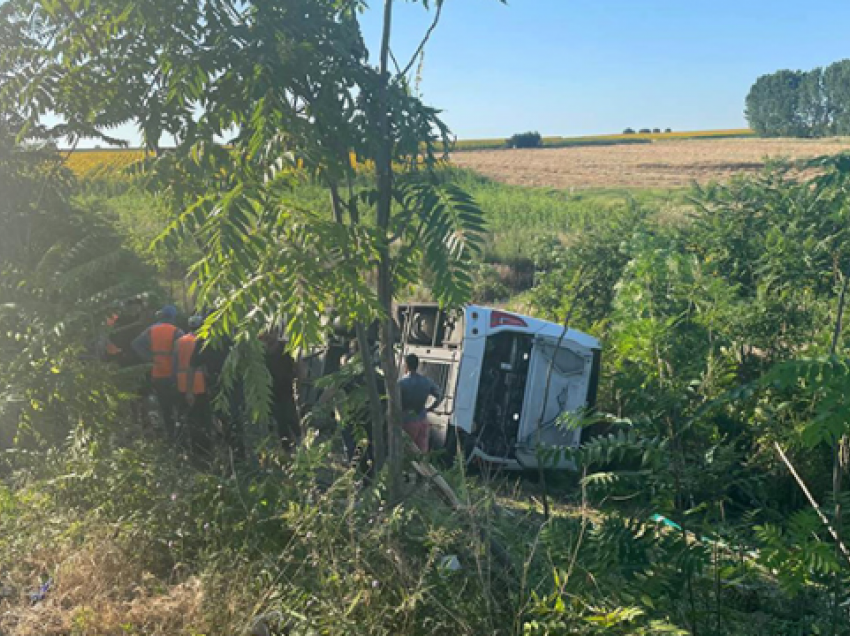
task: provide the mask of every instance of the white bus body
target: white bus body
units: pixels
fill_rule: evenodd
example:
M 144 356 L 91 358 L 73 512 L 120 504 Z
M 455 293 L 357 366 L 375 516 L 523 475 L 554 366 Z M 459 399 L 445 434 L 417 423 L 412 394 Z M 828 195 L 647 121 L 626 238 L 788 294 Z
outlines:
M 432 449 L 447 448 L 451 453 L 459 438 L 466 455 L 513 469 L 535 468 L 542 454 L 537 450 L 548 447 L 576 447 L 581 443 L 582 429 L 563 427 L 563 414 L 594 406 L 598 384 L 601 346 L 599 340 L 570 328 L 565 335 L 561 325 L 496 309 L 471 305 L 458 312 L 446 313 L 433 304 L 410 304 L 397 307 L 397 316 L 403 353 L 416 353 L 420 360 L 420 372 L 433 380 L 446 395 L 443 401 L 430 416 Z M 546 467 L 569 468 L 571 463 L 562 457 Z

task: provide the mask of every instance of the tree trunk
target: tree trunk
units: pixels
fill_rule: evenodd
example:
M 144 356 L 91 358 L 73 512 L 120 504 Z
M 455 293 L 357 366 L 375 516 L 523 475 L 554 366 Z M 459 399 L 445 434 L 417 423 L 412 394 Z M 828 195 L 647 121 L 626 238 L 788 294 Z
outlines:
M 840 549 L 843 543 L 842 510 L 840 495 L 842 491 L 842 479 L 845 468 L 844 455 L 844 448 L 848 443 L 848 437 L 845 433 L 837 440 L 834 450 L 833 479 L 834 523 L 836 535 L 836 559 L 840 560 L 841 553 Z M 834 357 L 837 352 L 838 342 L 841 334 L 847 289 L 850 282 L 850 277 L 844 275 L 838 301 L 838 307 L 830 354 Z M 841 568 L 835 573 L 833 597 L 833 634 L 837 634 L 840 620 Z
M 377 208 L 377 227 L 380 238 L 378 272 L 378 300 L 385 314 L 380 324 L 380 355 L 387 396 L 387 458 L 390 472 L 389 479 L 390 499 L 395 500 L 397 496 L 401 472 L 401 438 L 400 434 L 401 414 L 400 396 L 397 383 L 398 372 L 394 354 L 394 325 L 392 315 L 392 306 L 394 293 L 392 276 L 389 237 L 393 188 L 392 157 L 393 141 L 391 137 L 388 108 L 390 76 L 389 72 L 390 38 L 392 23 L 393 0 L 385 0 L 384 6 L 383 29 L 380 56 L 380 82 L 377 101 L 380 141 L 376 164 L 378 197 Z
M 380 393 L 375 373 L 375 368 L 366 328 L 362 323 L 358 322 L 355 326 L 358 345 L 363 363 L 372 425 L 372 438 L 371 442 L 373 466 L 375 475 L 381 470 L 387 457 L 386 434 L 386 420 L 382 406 Z
M 366 327 L 361 321 L 356 321 L 355 326 L 355 331 L 364 371 L 364 378 L 366 386 L 372 426 L 372 438 L 371 442 L 373 469 L 376 474 L 380 471 L 386 458 L 386 422 L 381 401 L 380 393 L 374 371 L 375 367 Z M 337 223 L 344 224 L 343 205 L 336 183 L 330 183 L 331 198 L 334 217 Z M 351 191 L 348 192 L 352 199 L 349 209 L 352 224 L 356 225 L 360 222 L 358 210 Z

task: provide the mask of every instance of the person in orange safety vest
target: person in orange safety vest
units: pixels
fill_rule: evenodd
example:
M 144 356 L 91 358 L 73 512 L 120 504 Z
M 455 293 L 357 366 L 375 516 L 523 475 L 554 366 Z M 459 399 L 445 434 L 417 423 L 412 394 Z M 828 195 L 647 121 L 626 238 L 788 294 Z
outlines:
M 176 343 L 175 364 L 177 389 L 187 410 L 187 418 L 193 451 L 200 456 L 210 455 L 209 435 L 212 425 L 212 411 L 205 369 L 192 366 L 191 362 L 198 343 L 196 332 L 202 325 L 204 320 L 202 316 L 194 316 L 189 319 L 190 333 L 182 336 Z
M 151 383 L 159 402 L 163 417 L 163 421 L 168 437 L 173 439 L 175 435 L 175 426 L 180 397 L 177 391 L 174 359 L 177 341 L 185 334 L 175 324 L 177 313 L 176 307 L 168 304 L 158 312 L 159 321 L 150 327 L 132 342 L 132 348 L 144 361 L 152 362 L 151 375 Z

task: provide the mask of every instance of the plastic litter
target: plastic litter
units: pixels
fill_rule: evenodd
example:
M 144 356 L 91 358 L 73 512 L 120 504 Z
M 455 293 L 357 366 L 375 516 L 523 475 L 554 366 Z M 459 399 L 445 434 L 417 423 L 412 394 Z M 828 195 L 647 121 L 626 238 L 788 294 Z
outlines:
M 449 555 L 444 557 L 441 561 L 441 568 L 451 571 L 457 571 L 462 569 L 462 565 L 456 555 Z
M 33 604 L 37 603 L 43 600 L 47 595 L 52 586 L 52 580 L 49 580 L 44 583 L 34 592 L 30 593 L 30 599 Z

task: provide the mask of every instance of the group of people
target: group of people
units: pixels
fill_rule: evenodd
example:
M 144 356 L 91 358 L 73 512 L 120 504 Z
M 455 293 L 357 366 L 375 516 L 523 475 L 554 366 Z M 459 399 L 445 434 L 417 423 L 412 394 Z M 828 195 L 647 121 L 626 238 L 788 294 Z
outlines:
M 177 437 L 177 421 L 185 421 L 188 426 L 188 442 L 192 450 L 200 454 L 208 454 L 210 450 L 210 435 L 213 421 L 206 369 L 193 363 L 198 343 L 197 331 L 204 322 L 203 316 L 193 316 L 188 320 L 189 332 L 185 334 L 176 324 L 178 310 L 172 305 L 167 305 L 158 312 L 156 322 L 135 338 L 130 345 L 140 360 L 151 364 L 150 377 L 151 387 L 158 401 L 167 438 L 174 441 Z
M 111 332 L 105 341 L 104 353 L 107 359 L 124 366 L 142 363 L 150 364 L 149 389 L 156 397 L 166 438 L 172 442 L 181 441 L 197 458 L 211 459 L 214 424 L 213 395 L 222 390 L 221 376 L 232 347 L 228 342 L 211 343 L 208 347 L 199 339 L 198 332 L 204 322 L 204 316 L 194 315 L 188 319 L 188 331 L 184 332 L 177 324 L 178 312 L 174 305 L 166 305 L 157 312 L 153 323 L 146 327 L 139 321 L 144 311 L 134 304 L 108 320 Z M 272 418 L 276 426 L 268 432 L 276 433 L 283 444 L 292 447 L 301 435 L 294 391 L 295 364 L 278 338 L 264 337 L 267 367 L 272 380 Z M 225 413 L 219 418 L 225 442 L 236 458 L 245 458 L 244 393 L 240 377 L 228 384 Z
M 213 394 L 221 390 L 221 377 L 231 346 L 226 342 L 206 347 L 197 334 L 205 319 L 201 314 L 188 318 L 188 331 L 184 332 L 177 324 L 178 310 L 174 305 L 166 305 L 157 312 L 153 323 L 145 328 L 142 322 L 144 313 L 142 304 L 134 304 L 109 319 L 110 335 L 105 339 L 106 358 L 125 367 L 143 362 L 150 365 L 149 388 L 156 397 L 166 438 L 172 442 L 182 441 L 197 457 L 211 458 L 214 425 Z M 268 334 L 261 338 L 266 352 L 266 362 L 272 385 L 271 415 L 274 426 L 268 432 L 276 435 L 285 447 L 294 447 L 300 437 L 300 421 L 293 384 L 297 375 L 296 364 L 279 338 Z M 428 452 L 430 427 L 427 414 L 438 406 L 443 397 L 439 388 L 426 376 L 419 373 L 419 361 L 416 355 L 410 354 L 404 358 L 407 373 L 399 382 L 403 414 L 402 426 L 420 452 Z M 220 418 L 225 443 L 237 457 L 245 458 L 244 389 L 238 376 L 230 381 L 226 398 L 226 415 Z

